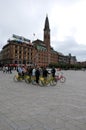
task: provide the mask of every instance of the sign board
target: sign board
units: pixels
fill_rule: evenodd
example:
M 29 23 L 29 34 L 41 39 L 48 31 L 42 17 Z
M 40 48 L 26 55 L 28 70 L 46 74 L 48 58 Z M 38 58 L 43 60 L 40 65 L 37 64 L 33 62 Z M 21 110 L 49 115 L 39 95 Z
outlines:
M 28 43 L 30 42 L 30 40 L 21 36 L 20 36 L 13 34 L 13 36 L 12 36 L 14 40 L 21 42 Z

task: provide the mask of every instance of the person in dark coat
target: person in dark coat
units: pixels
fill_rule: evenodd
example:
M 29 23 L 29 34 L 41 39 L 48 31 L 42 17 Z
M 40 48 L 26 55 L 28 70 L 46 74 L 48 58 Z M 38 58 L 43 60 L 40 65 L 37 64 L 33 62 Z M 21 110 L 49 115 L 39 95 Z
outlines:
M 39 67 L 37 67 L 35 72 L 36 82 L 38 85 L 39 83 L 40 72 Z
M 45 66 L 43 69 L 43 77 L 46 78 L 47 78 L 47 77 L 49 73 L 47 69 L 46 68 Z
M 51 73 L 53 77 L 55 77 L 55 73 L 56 71 L 54 67 L 51 69 Z

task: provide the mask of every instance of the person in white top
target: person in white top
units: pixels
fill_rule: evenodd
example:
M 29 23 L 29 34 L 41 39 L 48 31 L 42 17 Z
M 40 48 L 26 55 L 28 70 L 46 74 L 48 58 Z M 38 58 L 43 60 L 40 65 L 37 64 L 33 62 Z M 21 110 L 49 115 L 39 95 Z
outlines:
M 35 70 L 36 72 L 35 66 L 32 71 L 32 76 L 35 76 Z
M 35 74 L 36 70 L 35 65 L 32 70 L 32 82 L 34 85 L 35 81 Z

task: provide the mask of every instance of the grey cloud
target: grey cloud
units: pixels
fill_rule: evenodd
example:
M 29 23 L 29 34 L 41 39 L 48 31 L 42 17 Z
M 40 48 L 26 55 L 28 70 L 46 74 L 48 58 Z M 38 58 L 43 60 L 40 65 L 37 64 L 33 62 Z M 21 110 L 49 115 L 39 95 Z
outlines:
M 7 3 L 5 4 L 6 1 L 4 0 L 2 2 L 1 0 L 0 9 L 0 37 L 2 37 L 2 41 L 5 37 L 4 35 L 8 36 L 14 33 L 17 33 L 19 35 L 23 35 L 27 37 L 28 37 L 34 33 L 35 32 L 39 32 L 39 31 L 41 27 L 41 24 L 45 21 L 42 21 L 43 13 L 41 12 L 43 12 L 41 7 L 43 7 L 37 3 L 32 0 L 20 0 L 16 1 L 12 0 L 7 0 Z M 39 12 L 38 6 L 40 7 L 40 11 Z
M 55 42 L 56 41 L 53 42 L 52 40 L 52 46 L 54 46 L 54 49 L 59 52 L 61 52 L 65 55 L 68 55 L 70 52 L 72 56 L 76 56 L 77 60 L 80 61 L 86 60 L 86 45 L 82 45 L 77 43 L 73 37 L 65 37 L 67 38 L 63 41 L 59 41 Z
M 68 6 L 66 5 L 71 5 L 76 3 L 82 0 L 59 0 L 61 1 L 57 0 L 60 4 L 64 5 Z

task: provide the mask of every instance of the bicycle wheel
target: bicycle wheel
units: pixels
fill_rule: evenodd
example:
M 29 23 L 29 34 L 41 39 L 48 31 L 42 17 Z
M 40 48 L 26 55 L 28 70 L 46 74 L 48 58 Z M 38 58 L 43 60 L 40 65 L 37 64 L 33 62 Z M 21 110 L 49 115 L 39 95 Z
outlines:
M 46 87 L 47 85 L 47 87 L 51 85 L 51 82 L 49 81 L 47 81 L 45 85 Z
M 30 76 L 26 76 L 25 78 L 25 82 L 28 83 L 32 82 L 31 81 L 31 80 Z
M 22 78 L 18 76 L 20 75 L 15 75 L 13 78 L 13 79 L 15 82 L 18 81 L 22 81 Z
M 63 83 L 67 80 L 66 79 L 65 77 L 61 77 L 60 82 Z
M 32 75 L 31 80 L 32 85 L 36 85 L 36 78 L 37 77 L 33 76 Z
M 56 79 L 52 79 L 50 82 L 51 87 L 52 86 L 56 86 L 57 82 L 57 80 Z
M 13 79 L 14 81 L 18 81 L 18 75 L 14 75 Z
M 39 84 L 41 87 L 46 85 L 44 83 L 44 78 L 42 77 L 40 77 L 39 80 Z

